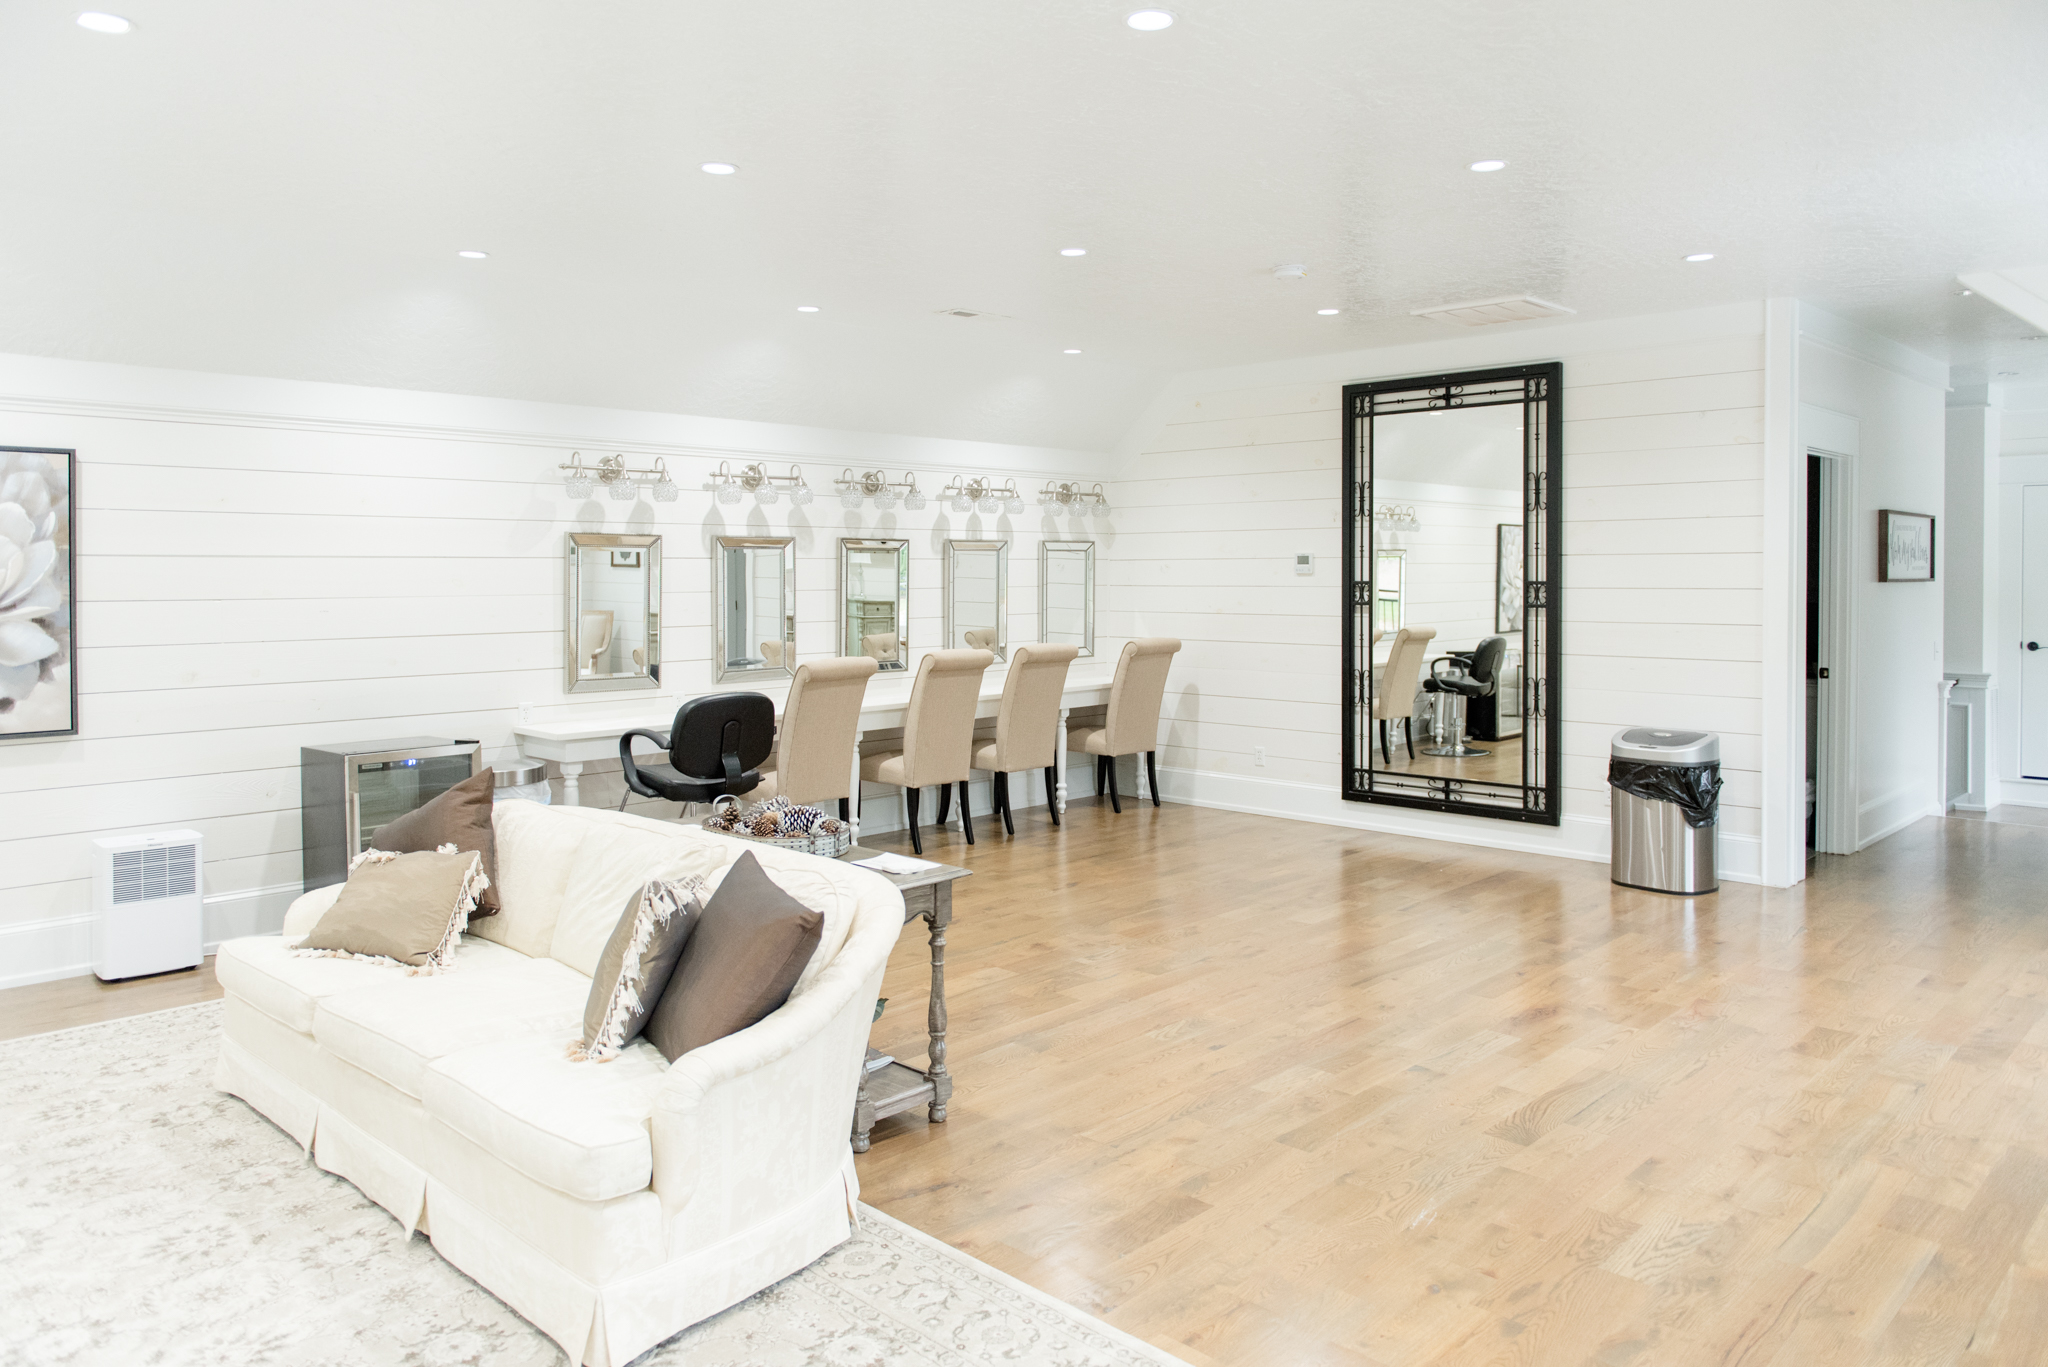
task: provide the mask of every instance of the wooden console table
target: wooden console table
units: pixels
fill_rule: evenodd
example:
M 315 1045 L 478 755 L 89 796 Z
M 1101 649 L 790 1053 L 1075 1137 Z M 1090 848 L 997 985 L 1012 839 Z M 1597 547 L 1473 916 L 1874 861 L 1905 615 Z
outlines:
M 945 932 L 952 919 L 952 883 L 972 873 L 966 868 L 941 864 L 907 875 L 880 874 L 900 890 L 905 902 L 905 923 L 920 916 L 928 922 L 931 953 L 928 1066 L 924 1072 L 897 1061 L 868 1074 L 864 1069 L 857 1095 L 852 1127 L 852 1148 L 857 1154 L 869 1151 L 869 1135 L 876 1121 L 926 1103 L 932 1123 L 943 1123 L 954 1083 L 946 1064 L 947 1014 L 944 977 Z M 855 846 L 840 857 L 848 861 L 869 858 L 881 852 Z

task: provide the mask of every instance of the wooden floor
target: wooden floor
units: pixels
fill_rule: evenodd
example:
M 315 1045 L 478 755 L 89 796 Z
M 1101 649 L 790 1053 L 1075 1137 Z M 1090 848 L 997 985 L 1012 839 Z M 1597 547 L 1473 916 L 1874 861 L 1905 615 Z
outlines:
M 1928 819 L 1857 857 L 1820 859 L 1805 885 L 1783 892 L 1730 884 L 1714 896 L 1684 900 L 1612 888 L 1604 867 L 1212 811 L 1079 800 L 1058 832 L 1039 810 L 1020 814 L 1017 839 L 927 831 L 926 853 L 976 869 L 959 888 L 948 954 L 955 1092 L 948 1124 L 885 1120 L 860 1163 L 864 1200 L 1197 1364 L 1630 1367 L 2048 1364 L 2048 828 L 2012 822 Z M 107 991 L 76 981 L 0 994 L 0 1034 L 168 1004 L 205 986 L 192 978 Z M 927 949 L 914 924 L 893 956 L 876 1044 L 910 1058 L 921 1053 Z
M 1485 755 L 1461 758 L 1432 756 L 1425 753 L 1425 748 L 1438 744 L 1434 738 L 1420 733 L 1415 737 L 1416 755 L 1411 759 L 1407 754 L 1405 741 L 1396 725 L 1391 742 L 1391 760 L 1382 756 L 1375 741 L 1368 761 L 1373 769 L 1394 773 L 1520 784 L 1523 780 L 1523 758 L 1522 739 L 1518 736 L 1499 741 L 1489 741 L 1466 737 L 1463 742 L 1466 747 L 1485 751 Z

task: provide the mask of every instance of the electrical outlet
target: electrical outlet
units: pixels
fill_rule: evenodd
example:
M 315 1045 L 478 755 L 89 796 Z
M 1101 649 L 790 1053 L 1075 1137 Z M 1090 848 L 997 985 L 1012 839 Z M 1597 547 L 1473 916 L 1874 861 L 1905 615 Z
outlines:
M 1255 767 L 1264 767 L 1266 763 L 1266 751 L 1265 747 L 1255 747 L 1253 751 L 1253 760 Z

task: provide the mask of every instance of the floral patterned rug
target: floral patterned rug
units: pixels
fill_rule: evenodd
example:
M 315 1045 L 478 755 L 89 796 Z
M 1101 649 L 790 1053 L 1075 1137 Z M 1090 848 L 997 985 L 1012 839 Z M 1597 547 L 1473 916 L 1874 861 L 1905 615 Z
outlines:
M 295 1142 L 242 1102 L 209 1085 L 221 1007 L 215 1002 L 0 1043 L 0 1308 L 0 1363 L 64 1364 L 318 1364 L 322 1367 L 557 1367 L 564 1355 L 534 1327 L 438 1256 L 425 1236 L 406 1239 L 397 1223 L 345 1181 L 316 1169 Z M 862 1232 L 805 1270 L 650 1350 L 634 1367 L 1185 1367 L 1176 1359 L 865 1206 Z

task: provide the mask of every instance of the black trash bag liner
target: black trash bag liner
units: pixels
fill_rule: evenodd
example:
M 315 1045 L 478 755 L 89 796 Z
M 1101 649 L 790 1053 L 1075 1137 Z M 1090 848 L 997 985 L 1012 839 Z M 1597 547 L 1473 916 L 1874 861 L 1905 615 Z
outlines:
M 1635 797 L 1672 803 L 1680 807 L 1689 826 L 1699 828 L 1715 822 L 1718 810 L 1718 798 L 1722 785 L 1718 762 L 1691 764 L 1649 763 L 1611 757 L 1608 781 L 1612 787 Z

